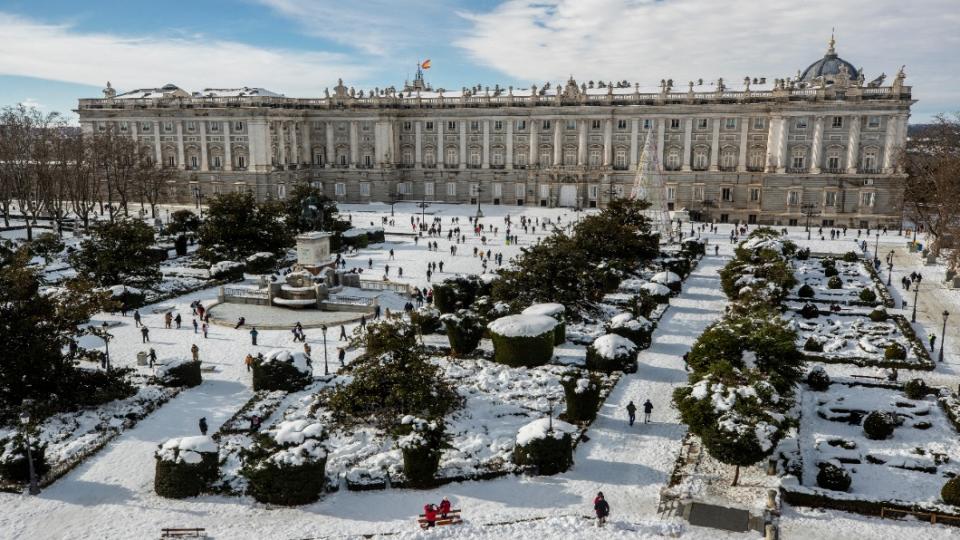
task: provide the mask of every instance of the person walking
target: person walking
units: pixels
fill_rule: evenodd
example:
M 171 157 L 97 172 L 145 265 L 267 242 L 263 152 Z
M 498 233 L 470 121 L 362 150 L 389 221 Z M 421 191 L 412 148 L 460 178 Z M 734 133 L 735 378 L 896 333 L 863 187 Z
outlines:
M 173 318 L 171 313 L 167 312 L 164 316 L 165 328 L 170 329 L 172 328 L 172 322 Z
M 178 313 L 174 319 L 175 324 L 177 329 L 181 329 L 182 318 L 180 314 Z
M 135 310 L 133 314 L 133 318 L 135 322 L 135 327 L 140 327 L 141 325 L 141 316 L 138 310 Z
M 304 354 L 308 357 L 310 357 L 312 349 L 308 343 L 304 342 L 303 346 L 304 352 Z
M 248 353 L 245 358 L 244 361 L 248 373 L 252 370 L 253 362 L 254 364 L 254 359 L 252 355 Z
M 644 413 L 644 424 L 649 423 L 653 408 L 651 401 L 648 398 L 643 405 Z
M 202 325 L 202 330 L 203 338 L 207 340 L 208 334 L 208 325 L 205 321 Z
M 364 331 L 366 328 L 366 320 L 365 315 L 361 315 L 360 322 L 360 326 Z
M 252 341 L 252 345 L 256 346 L 257 344 L 257 337 L 259 333 L 256 328 L 255 326 L 250 332 L 251 339 Z
M 345 362 L 345 349 L 341 347 L 342 348 L 338 348 L 338 357 L 341 367 L 345 366 L 344 360 Z
M 635 421 L 637 408 L 631 399 L 626 408 L 628 414 L 629 426 L 633 426 Z
M 241 318 L 240 316 L 236 325 L 235 324 L 235 329 L 238 329 L 245 324 L 245 318 L 241 316 Z
M 381 314 L 381 307 L 380 305 L 376 305 L 374 311 L 374 319 L 376 320 L 380 318 Z
M 689 352 L 684 353 L 684 354 L 682 358 L 684 363 L 684 369 L 689 372 Z
M 931 333 L 928 337 L 930 345 L 930 351 L 933 352 L 935 348 L 935 344 L 937 337 L 935 334 Z
M 199 326 L 197 321 L 194 317 L 192 320 L 192 324 L 194 331 L 195 334 L 198 333 L 198 326 Z
M 598 492 L 598 493 L 594 500 L 594 510 L 598 520 L 598 527 L 603 527 L 610 512 L 610 507 L 605 498 L 602 492 Z
M 151 347 L 148 354 L 149 358 L 149 368 L 152 369 L 157 360 L 157 356 L 155 350 Z
M 147 343 L 150 341 L 149 338 L 149 329 L 145 326 L 143 326 L 142 328 L 141 326 L 142 343 Z
M 199 349 L 197 345 L 193 344 L 191 347 L 191 352 L 193 361 L 198 362 L 199 362 Z
M 340 335 L 339 339 L 344 341 L 348 340 L 348 338 L 345 330 L 345 326 L 341 324 L 340 327 Z
M 208 427 L 207 422 L 205 417 L 201 417 L 198 423 L 199 429 L 201 433 L 202 436 L 206 436 L 208 429 Z

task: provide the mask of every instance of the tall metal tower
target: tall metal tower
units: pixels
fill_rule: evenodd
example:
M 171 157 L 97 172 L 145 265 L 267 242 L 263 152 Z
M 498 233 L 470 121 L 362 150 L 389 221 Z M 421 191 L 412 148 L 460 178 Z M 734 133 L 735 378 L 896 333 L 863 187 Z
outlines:
M 635 180 L 631 193 L 631 199 L 645 199 L 650 203 L 650 207 L 646 210 L 646 214 L 655 230 L 659 231 L 662 239 L 672 240 L 673 230 L 667 207 L 666 189 L 663 183 L 661 166 L 659 162 L 656 142 L 653 135 L 653 127 L 652 123 L 646 134 L 646 138 L 636 170 Z

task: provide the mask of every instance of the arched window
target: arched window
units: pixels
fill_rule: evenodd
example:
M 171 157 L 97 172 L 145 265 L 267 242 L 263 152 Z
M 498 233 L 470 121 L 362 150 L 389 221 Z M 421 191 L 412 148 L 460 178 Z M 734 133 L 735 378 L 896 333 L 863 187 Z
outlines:
M 795 171 L 800 171 L 805 169 L 806 165 L 806 160 L 807 148 L 804 146 L 795 146 L 791 152 L 791 168 Z
M 737 165 L 737 161 L 738 157 L 736 149 L 728 146 L 722 149 L 720 155 L 720 164 L 722 169 L 727 171 L 734 170 Z
M 412 150 L 406 147 L 402 152 L 402 164 L 406 167 L 412 167 L 414 164 L 414 155 Z
M 481 166 L 481 149 L 477 147 L 471 147 L 469 154 L 469 166 L 475 168 Z
M 862 150 L 863 154 L 861 160 L 861 167 L 866 172 L 874 172 L 878 167 L 877 165 L 878 161 L 879 149 L 875 147 L 867 147 Z
M 589 152 L 589 157 L 588 164 L 593 167 L 601 166 L 601 150 L 598 148 L 591 148 Z
M 752 147 L 748 157 L 748 166 L 754 171 L 763 169 L 765 158 L 765 150 L 761 147 Z
M 627 167 L 627 150 L 619 148 L 615 151 L 614 162 L 614 168 L 620 170 L 625 170 Z
M 563 165 L 577 165 L 577 148 L 565 148 L 563 152 Z
M 672 147 L 668 149 L 665 161 L 667 170 L 680 170 L 681 159 L 680 155 L 681 153 L 680 149 L 676 147 Z
M 459 159 L 459 154 L 456 148 L 451 147 L 446 149 L 446 155 L 445 164 L 449 166 L 457 166 Z
M 552 165 L 552 147 L 541 147 L 539 157 L 539 163 L 541 167 L 546 167 Z
M 423 150 L 423 162 L 426 167 L 431 168 L 435 166 L 435 149 L 431 147 L 428 147 Z
M 709 152 L 707 148 L 703 147 L 695 147 L 693 153 L 693 170 L 706 170 L 708 165 L 708 160 Z
M 840 146 L 831 146 L 827 149 L 826 156 L 826 168 L 830 171 L 837 172 L 841 169 L 842 163 L 841 156 L 844 148 Z

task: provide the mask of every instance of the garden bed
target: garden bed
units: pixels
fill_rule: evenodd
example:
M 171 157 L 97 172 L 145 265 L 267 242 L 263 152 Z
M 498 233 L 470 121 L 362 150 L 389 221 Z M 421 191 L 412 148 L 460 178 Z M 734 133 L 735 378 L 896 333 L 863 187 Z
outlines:
M 823 265 L 824 258 L 810 258 L 806 260 L 793 260 L 794 272 L 797 284 L 790 293 L 789 301 L 809 301 L 820 303 L 871 307 L 880 304 L 893 309 L 894 303 L 882 281 L 867 261 L 848 262 L 838 258 L 834 260 L 837 274 L 843 285 L 839 288 L 829 288 L 830 276 L 826 276 L 826 270 Z M 861 299 L 860 294 L 865 289 L 873 290 L 877 296 L 876 300 L 868 301 Z M 800 289 L 808 285 L 815 294 L 811 297 L 799 297 Z

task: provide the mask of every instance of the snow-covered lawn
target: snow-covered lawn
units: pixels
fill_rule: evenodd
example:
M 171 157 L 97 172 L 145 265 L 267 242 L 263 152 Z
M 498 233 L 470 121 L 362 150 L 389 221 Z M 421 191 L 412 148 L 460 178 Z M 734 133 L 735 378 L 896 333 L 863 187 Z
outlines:
M 805 318 L 799 312 L 791 311 L 784 315 L 792 322 L 798 334 L 797 347 L 813 360 L 828 362 L 852 363 L 860 366 L 896 365 L 905 368 L 930 369 L 930 358 L 917 350 L 920 345 L 904 334 L 901 325 L 907 323 L 890 318 L 884 321 L 872 321 L 868 316 L 848 315 L 820 315 L 814 318 Z M 885 349 L 892 344 L 897 344 L 906 351 L 906 358 L 902 360 L 890 361 L 884 359 Z M 822 348 L 822 352 L 804 349 L 809 339 L 817 342 Z
M 834 259 L 835 267 L 842 282 L 842 287 L 834 289 L 828 286 L 829 277 L 825 276 L 825 269 L 820 258 L 811 258 L 807 260 L 797 260 L 793 262 L 795 269 L 794 274 L 798 283 L 792 292 L 792 296 L 796 298 L 798 290 L 804 285 L 808 285 L 813 289 L 814 293 L 813 301 L 845 303 L 860 301 L 859 296 L 864 289 L 874 289 L 874 284 L 870 274 L 864 266 L 868 262 L 846 262 L 840 258 Z

